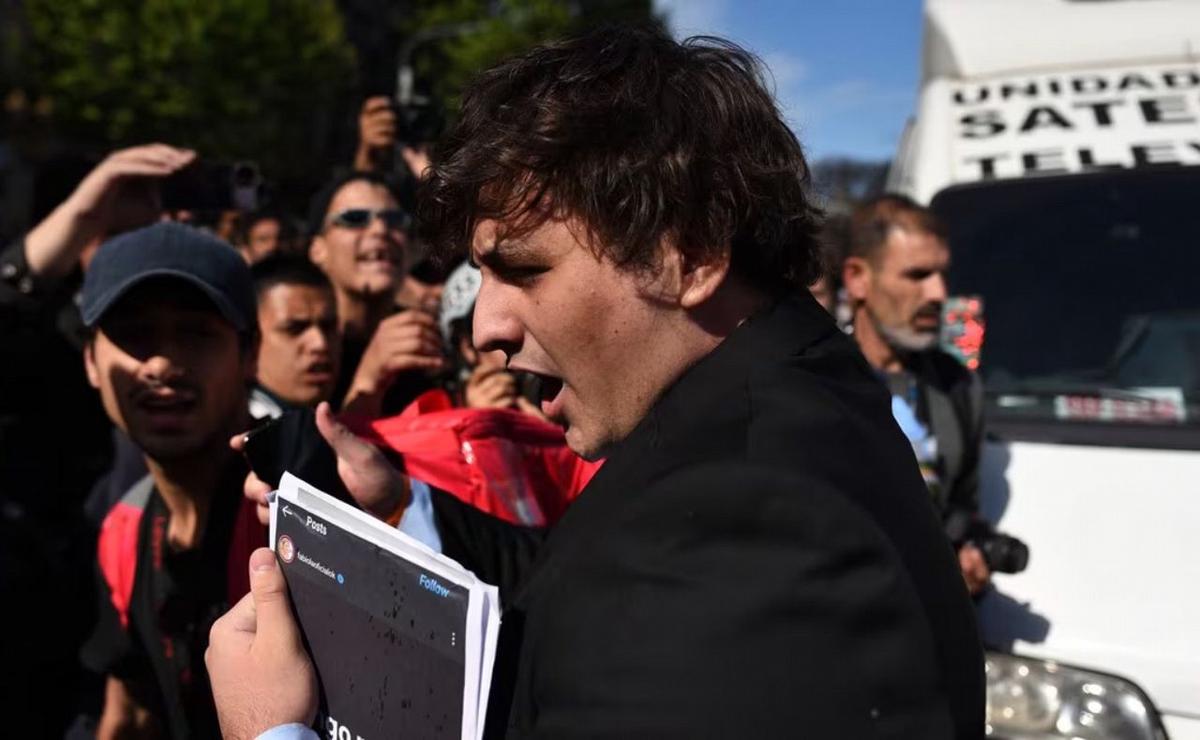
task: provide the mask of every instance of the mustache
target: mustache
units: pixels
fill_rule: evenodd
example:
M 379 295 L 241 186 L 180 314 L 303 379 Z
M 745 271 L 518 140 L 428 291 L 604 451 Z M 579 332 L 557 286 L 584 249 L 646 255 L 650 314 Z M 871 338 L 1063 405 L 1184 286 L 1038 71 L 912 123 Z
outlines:
M 931 318 L 940 319 L 943 307 L 941 302 L 929 303 L 922 306 L 913 314 L 913 318 Z

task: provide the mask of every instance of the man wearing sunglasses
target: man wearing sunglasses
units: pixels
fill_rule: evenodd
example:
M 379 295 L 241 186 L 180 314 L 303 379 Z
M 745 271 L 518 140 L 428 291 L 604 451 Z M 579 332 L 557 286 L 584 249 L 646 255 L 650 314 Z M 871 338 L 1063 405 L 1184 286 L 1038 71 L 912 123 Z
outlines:
M 398 411 L 429 385 L 427 373 L 441 371 L 444 363 L 440 337 L 434 317 L 419 311 L 397 311 L 394 295 L 409 268 L 407 231 L 411 220 L 388 181 L 377 174 L 357 172 L 335 179 L 318 194 L 313 203 L 310 257 L 325 273 L 333 284 L 343 339 L 342 368 L 333 397 L 344 409 L 374 417 Z

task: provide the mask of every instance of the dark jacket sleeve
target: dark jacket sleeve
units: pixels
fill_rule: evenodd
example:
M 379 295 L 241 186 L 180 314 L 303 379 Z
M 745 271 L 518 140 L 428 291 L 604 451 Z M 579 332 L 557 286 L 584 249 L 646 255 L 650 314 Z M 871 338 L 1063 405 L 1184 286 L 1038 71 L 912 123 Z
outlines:
M 513 592 L 535 557 L 545 537 L 546 530 L 513 525 L 484 513 L 445 492 L 433 488 L 431 496 L 437 528 L 442 539 L 443 553 L 459 562 L 484 581 L 499 587 L 502 605 L 509 603 Z
M 514 728 L 509 737 L 566 738 L 683 737 L 940 738 L 982 737 L 983 725 L 982 665 L 977 653 L 963 656 L 964 675 L 945 675 L 937 657 L 941 639 L 962 647 L 962 635 L 936 635 L 891 542 L 851 500 L 817 481 L 752 466 L 699 466 L 667 477 L 637 496 L 612 536 L 587 551 L 592 578 L 564 585 L 557 596 L 553 622 L 536 624 L 539 644 L 531 705 L 542 708 L 532 727 Z M 947 564 L 947 608 L 969 609 L 965 593 Z M 966 643 L 969 650 L 979 651 L 973 632 Z M 963 703 L 954 692 L 968 692 Z
M 35 314 L 47 311 L 57 311 L 68 296 L 67 286 L 72 282 L 68 279 L 58 280 L 48 280 L 36 277 L 30 272 L 25 252 L 25 243 L 23 237 L 10 243 L 0 253 L 0 309 L 6 313 L 13 312 L 20 312 L 24 314 Z
M 984 436 L 983 393 L 982 382 L 977 374 L 969 373 L 958 390 L 962 400 L 962 422 L 964 426 L 962 467 L 949 499 L 951 507 L 968 511 L 974 516 L 979 510 L 979 467 Z
M 0 254 L 0 308 L 7 312 L 32 305 L 31 296 L 34 287 L 29 273 L 24 253 L 24 239 L 19 239 L 7 245 Z

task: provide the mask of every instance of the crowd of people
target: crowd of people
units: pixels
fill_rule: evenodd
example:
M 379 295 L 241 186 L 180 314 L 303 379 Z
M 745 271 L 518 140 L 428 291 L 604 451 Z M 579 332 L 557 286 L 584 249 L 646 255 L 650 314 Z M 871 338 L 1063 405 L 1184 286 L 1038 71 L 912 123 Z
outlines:
M 229 212 L 204 228 L 159 206 L 154 185 L 204 155 L 155 143 L 113 152 L 53 212 L 0 254 L 0 320 L 3 326 L 3 588 L 9 606 L 2 693 L 38 733 L 104 737 L 304 737 L 316 711 L 315 679 L 287 605 L 282 575 L 266 546 L 265 497 L 270 488 L 248 470 L 241 434 L 266 420 L 305 409 L 338 458 L 342 483 L 358 506 L 458 560 L 501 589 L 507 638 L 497 663 L 488 734 L 495 737 L 789 736 L 800 726 L 821 737 L 974 737 L 983 734 L 982 654 L 968 596 L 987 588 L 989 564 L 961 527 L 978 516 L 979 380 L 936 346 L 950 253 L 944 232 L 927 208 L 887 194 L 858 207 L 836 260 L 821 270 L 820 222 L 799 144 L 782 121 L 751 56 L 730 43 L 673 41 L 653 31 L 613 29 L 536 49 L 479 76 L 438 148 L 398 141 L 394 106 L 384 97 L 364 101 L 354 162 L 314 195 L 305 221 L 279 211 Z M 600 468 L 566 518 L 537 528 L 501 523 L 410 475 L 349 428 L 399 414 L 429 390 L 443 390 L 457 407 L 510 410 L 561 428 L 565 445 Z

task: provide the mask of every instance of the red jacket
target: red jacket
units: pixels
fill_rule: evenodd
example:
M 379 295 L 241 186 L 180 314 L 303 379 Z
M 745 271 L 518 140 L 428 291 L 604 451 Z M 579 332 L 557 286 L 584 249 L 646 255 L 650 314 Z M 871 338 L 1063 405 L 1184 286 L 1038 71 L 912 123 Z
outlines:
M 436 390 L 425 393 L 397 416 L 371 421 L 346 419 L 347 424 L 358 434 L 401 455 L 406 474 L 449 493 L 487 513 L 518 525 L 546 526 L 555 522 L 602 464 L 586 462 L 568 448 L 561 428 L 517 410 L 454 408 L 447 393 Z

